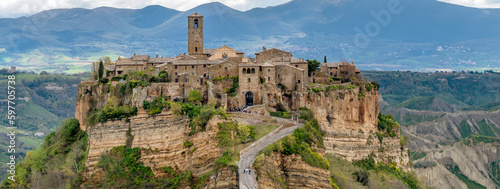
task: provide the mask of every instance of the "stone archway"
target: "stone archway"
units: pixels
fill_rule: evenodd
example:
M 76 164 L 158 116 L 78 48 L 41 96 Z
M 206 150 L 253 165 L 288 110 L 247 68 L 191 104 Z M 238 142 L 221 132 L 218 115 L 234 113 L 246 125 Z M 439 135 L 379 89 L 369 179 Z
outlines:
M 251 106 L 255 104 L 253 104 L 254 102 L 254 96 L 252 92 L 247 92 L 245 96 L 246 102 L 246 106 Z

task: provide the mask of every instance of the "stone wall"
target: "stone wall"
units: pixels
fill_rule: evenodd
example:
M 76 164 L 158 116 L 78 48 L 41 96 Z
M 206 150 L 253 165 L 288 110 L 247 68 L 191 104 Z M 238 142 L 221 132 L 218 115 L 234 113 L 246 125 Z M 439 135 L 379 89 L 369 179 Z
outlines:
M 304 83 L 307 83 L 307 77 L 304 77 L 305 74 L 307 74 L 306 70 L 301 69 L 293 66 L 287 65 L 277 65 L 276 68 L 276 84 L 281 84 L 285 86 L 286 86 L 286 90 L 290 91 L 293 90 L 304 91 L 305 89 Z
M 209 78 L 227 77 L 238 76 L 239 72 L 238 71 L 238 63 L 232 62 L 225 62 L 219 64 L 213 65 L 208 68 L 209 74 Z

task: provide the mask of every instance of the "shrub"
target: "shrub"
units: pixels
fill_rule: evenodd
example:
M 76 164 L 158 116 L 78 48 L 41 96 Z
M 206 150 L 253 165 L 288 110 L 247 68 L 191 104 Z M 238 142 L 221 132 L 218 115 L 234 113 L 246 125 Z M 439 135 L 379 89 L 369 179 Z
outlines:
M 89 116 L 87 120 L 87 122 L 90 126 L 94 125 L 99 122 L 105 122 L 108 120 L 120 120 L 137 114 L 137 107 L 132 107 L 127 105 L 115 107 L 106 105 L 102 110 L 100 109 L 95 109 Z
M 153 116 L 162 112 L 163 109 L 168 108 L 168 97 L 163 97 L 159 96 L 161 97 L 156 97 L 151 103 L 145 100 L 144 102 L 143 100 L 143 108 L 148 111 L 150 116 Z
M 109 79 L 107 78 L 103 78 L 99 79 L 100 84 L 101 83 L 105 83 L 103 84 L 108 83 Z
M 183 144 L 184 148 L 189 148 L 189 147 L 193 146 L 193 143 L 188 140 L 186 140 Z
M 390 137 L 395 137 L 399 131 L 399 124 L 396 122 L 391 114 L 387 115 L 382 115 L 384 114 L 379 113 L 378 118 L 378 123 L 377 127 L 379 131 L 383 132 L 389 136 Z
M 164 70 L 165 71 L 161 71 L 158 76 L 160 78 L 168 78 L 168 72 Z
M 193 103 L 197 103 L 201 102 L 202 98 L 202 94 L 197 90 L 191 90 L 189 93 L 188 97 L 188 101 Z
M 123 78 L 120 76 L 115 76 L 111 78 L 111 81 L 119 81 Z

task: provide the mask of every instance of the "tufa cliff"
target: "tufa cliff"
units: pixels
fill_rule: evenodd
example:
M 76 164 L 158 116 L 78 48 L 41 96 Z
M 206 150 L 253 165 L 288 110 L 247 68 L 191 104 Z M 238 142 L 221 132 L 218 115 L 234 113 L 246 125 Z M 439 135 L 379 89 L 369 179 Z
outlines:
M 231 85 L 227 83 L 222 86 L 209 84 L 201 89 L 173 83 L 150 83 L 144 86 L 124 87 L 119 84 L 99 84 L 95 82 L 83 82 L 79 85 L 75 116 L 79 120 L 81 129 L 88 133 L 88 156 L 86 163 L 88 170 L 84 177 L 89 180 L 98 178 L 104 171 L 97 165 L 102 155 L 108 153 L 112 148 L 127 145 L 127 130 L 133 137 L 130 146 L 141 148 L 141 162 L 152 169 L 155 176 L 162 177 L 162 167 L 171 167 L 179 171 L 189 170 L 195 178 L 204 178 L 203 188 L 238 188 L 238 172 L 234 166 L 226 166 L 214 172 L 215 162 L 224 155 L 226 148 L 220 145 L 217 137 L 219 123 L 232 121 L 250 123 L 259 118 L 250 116 L 245 120 L 225 119 L 216 115 L 208 121 L 204 130 L 193 134 L 190 125 L 190 116 L 175 114 L 169 107 L 152 117 L 142 108 L 144 101 L 152 102 L 156 97 L 168 96 L 170 101 L 178 97 L 185 97 L 190 90 L 195 89 L 202 91 L 203 101 Z M 294 92 L 283 94 L 280 98 L 270 97 L 274 100 L 262 100 L 274 105 L 255 106 L 259 109 L 272 111 L 278 103 L 297 110 L 301 107 L 309 108 L 318 122 L 319 128 L 324 135 L 321 140 L 325 147 L 320 148 L 313 146 L 313 150 L 323 157 L 327 154 L 337 155 L 351 161 L 372 157 L 378 162 L 393 163 L 405 170 L 409 170 L 409 158 L 405 144 L 400 143 L 399 126 L 394 136 L 386 136 L 377 126 L 379 114 L 377 92 L 375 88 L 368 89 L 363 86 L 350 85 L 346 87 L 330 88 L 320 91 Z M 268 156 L 260 156 L 256 164 L 263 164 L 261 171 L 270 173 L 260 178 L 259 183 L 264 188 L 280 188 L 278 180 L 282 178 L 286 179 L 286 185 L 298 188 L 331 188 L 328 170 L 305 164 L 298 155 L 284 156 L 278 153 L 273 153 Z M 89 125 L 89 116 L 97 109 L 102 109 L 111 103 L 120 106 L 138 107 L 137 114 L 120 120 L 109 120 Z M 188 141 L 193 144 L 188 147 L 184 144 Z M 222 103 L 219 99 L 216 103 Z
M 386 163 L 390 161 L 395 162 L 405 170 L 409 170 L 409 158 L 407 150 L 404 145 L 400 145 L 400 140 L 399 127 L 395 137 L 380 137 L 380 132 L 377 127 L 379 114 L 377 90 L 374 89 L 370 91 L 357 88 L 347 90 L 337 90 L 315 93 L 308 93 L 306 106 L 314 112 L 322 131 L 326 132 L 324 139 L 324 144 L 326 148 L 326 153 L 338 155 L 350 161 L 363 159 L 372 153 L 376 155 L 375 161 L 382 161 Z

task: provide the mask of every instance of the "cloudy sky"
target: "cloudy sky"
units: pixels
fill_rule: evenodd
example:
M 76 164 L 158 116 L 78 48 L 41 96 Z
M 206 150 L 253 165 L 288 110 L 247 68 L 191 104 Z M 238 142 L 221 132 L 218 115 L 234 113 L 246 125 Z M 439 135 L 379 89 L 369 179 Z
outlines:
M 130 8 L 135 9 L 142 8 L 149 5 L 158 5 L 183 11 L 205 3 L 216 1 L 216 0 L 190 0 L 186 1 L 174 0 L 144 0 L 140 1 L 136 0 L 3 0 L 0 4 L 0 18 L 12 18 L 31 15 L 45 10 L 59 8 L 94 8 L 102 6 L 107 6 L 121 8 Z M 218 0 L 220 2 L 228 6 L 238 10 L 245 11 L 257 7 L 264 7 L 278 5 L 289 1 L 291 0 Z M 466 6 L 482 8 L 500 8 L 500 0 L 440 0 L 440 1 L 452 3 Z

